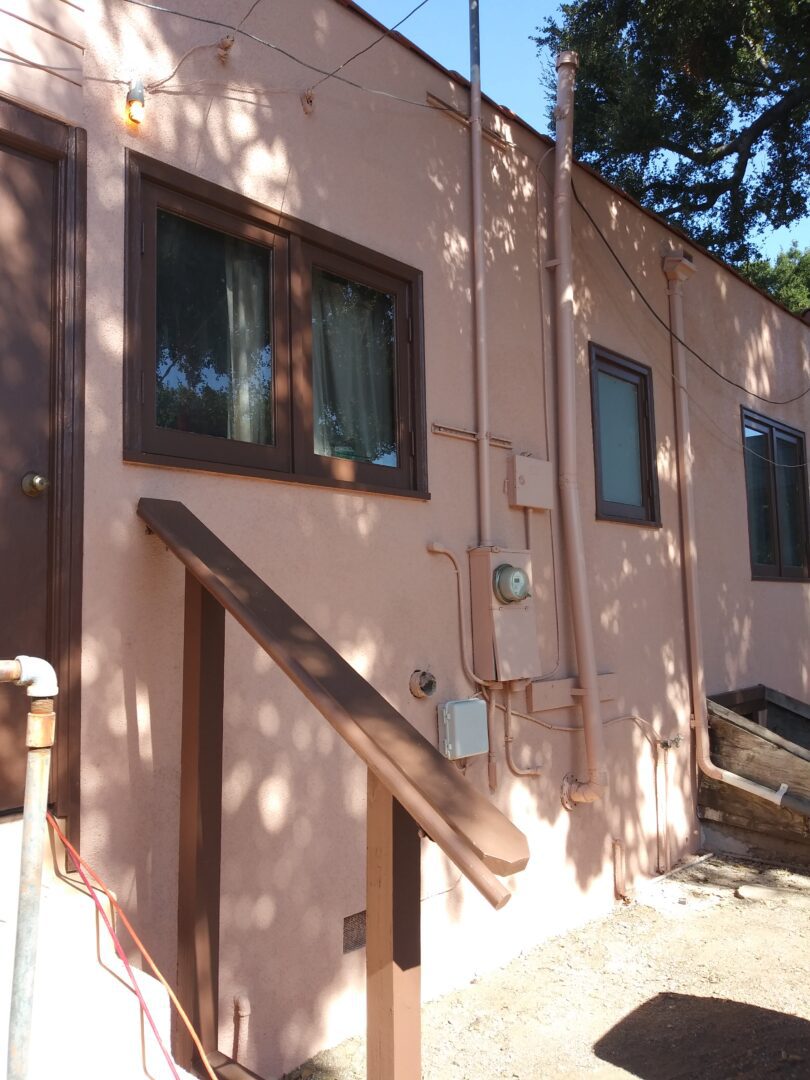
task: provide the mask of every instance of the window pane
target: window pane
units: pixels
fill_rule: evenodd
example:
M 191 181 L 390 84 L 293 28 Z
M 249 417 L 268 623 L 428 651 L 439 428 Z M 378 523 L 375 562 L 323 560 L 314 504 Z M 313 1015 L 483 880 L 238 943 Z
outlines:
M 603 500 L 639 507 L 644 506 L 640 446 L 638 384 L 598 370 L 597 377 L 600 464 Z
M 753 564 L 776 565 L 776 545 L 773 526 L 773 493 L 771 487 L 770 447 L 768 434 L 746 424 L 744 429 L 745 437 L 745 457 L 749 530 Z
M 396 432 L 395 353 L 396 304 L 394 296 L 315 268 L 313 272 L 312 295 L 314 449 L 317 454 L 397 467 L 398 461 Z
M 271 250 L 159 210 L 157 221 L 157 290 L 156 421 L 160 427 L 254 443 L 270 444 L 274 442 L 270 300 Z
M 777 502 L 779 526 L 780 552 L 783 567 L 807 569 L 803 488 L 805 477 L 798 441 L 775 432 Z

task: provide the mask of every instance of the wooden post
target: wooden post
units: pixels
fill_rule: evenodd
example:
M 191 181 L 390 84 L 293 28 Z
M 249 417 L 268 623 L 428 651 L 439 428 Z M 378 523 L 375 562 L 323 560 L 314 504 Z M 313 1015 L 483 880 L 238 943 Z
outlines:
M 420 840 L 417 823 L 369 770 L 367 804 L 367 1080 L 421 1080 L 420 919 Z
M 188 571 L 185 584 L 185 606 L 180 798 L 180 837 L 178 914 L 178 996 L 191 1017 L 206 1050 L 217 1050 L 217 1035 L 222 772 L 225 611 Z M 175 1050 L 178 1062 L 185 1067 L 192 1066 L 192 1045 L 185 1028 L 177 1027 Z

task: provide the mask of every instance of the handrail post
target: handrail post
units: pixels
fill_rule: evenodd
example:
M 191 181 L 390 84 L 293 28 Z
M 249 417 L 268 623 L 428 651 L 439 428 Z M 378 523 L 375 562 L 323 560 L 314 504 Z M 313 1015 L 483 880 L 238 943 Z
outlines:
M 178 995 L 199 1033 L 206 1052 L 217 1050 L 222 769 L 225 631 L 225 610 L 188 571 L 185 580 L 180 802 L 180 837 L 178 891 Z M 178 1063 L 189 1069 L 193 1063 L 193 1046 L 185 1030 L 177 1028 L 174 1050 Z
M 369 769 L 367 803 L 367 915 L 366 953 L 367 975 L 367 1080 L 421 1080 L 421 1045 L 420 838 L 417 823 Z
M 55 736 L 55 714 L 53 698 L 32 698 L 28 712 L 26 736 L 27 755 L 23 819 L 20 879 L 8 1047 L 8 1080 L 27 1080 L 36 959 L 38 941 L 41 886 L 51 754 Z

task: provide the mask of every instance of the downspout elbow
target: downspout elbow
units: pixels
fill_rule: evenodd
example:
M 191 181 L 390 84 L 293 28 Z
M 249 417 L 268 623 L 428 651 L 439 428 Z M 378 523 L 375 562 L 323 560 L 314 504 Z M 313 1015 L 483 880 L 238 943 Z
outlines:
M 568 810 L 578 805 L 591 804 L 601 801 L 606 795 L 608 788 L 608 779 L 607 770 L 603 768 L 589 770 L 589 779 L 585 781 L 578 780 L 571 774 L 567 775 L 563 780 L 561 796 L 563 804 Z

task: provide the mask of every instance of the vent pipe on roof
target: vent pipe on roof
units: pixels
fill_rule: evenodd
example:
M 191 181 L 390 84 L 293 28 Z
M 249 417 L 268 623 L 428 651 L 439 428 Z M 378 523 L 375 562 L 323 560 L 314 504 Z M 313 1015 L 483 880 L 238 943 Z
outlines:
M 576 368 L 571 208 L 573 153 L 573 118 L 575 75 L 578 64 L 578 54 L 568 51 L 557 56 L 557 85 L 554 199 L 556 338 L 558 417 L 558 462 L 563 531 L 576 653 L 582 697 L 582 710 L 588 773 L 587 781 L 568 776 L 563 782 L 562 801 L 567 808 L 600 800 L 607 788 L 603 731 L 587 573 L 580 513 L 577 464 L 576 415 Z
M 470 56 L 470 114 L 474 300 L 475 344 L 475 373 L 477 428 L 478 494 L 478 547 L 492 547 L 491 522 L 491 474 L 489 458 L 489 419 L 488 364 L 485 301 L 485 260 L 482 181 L 482 135 L 480 54 L 479 0 L 470 0 L 469 9 Z

